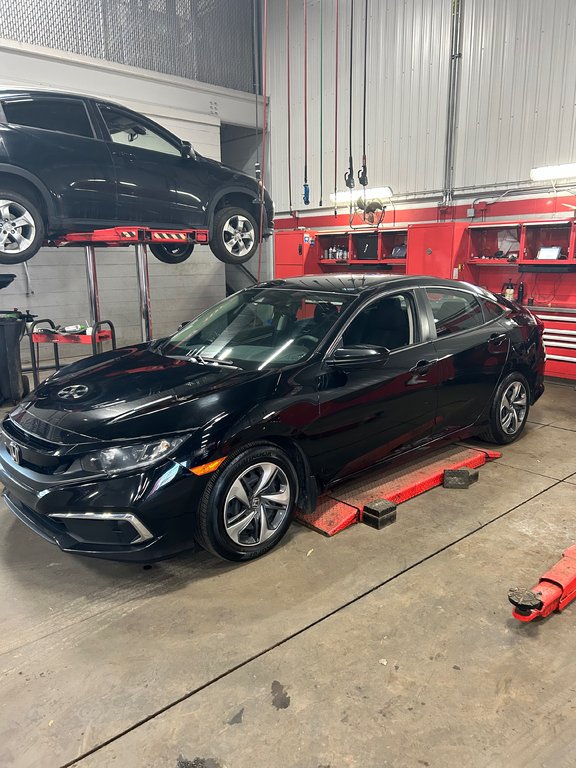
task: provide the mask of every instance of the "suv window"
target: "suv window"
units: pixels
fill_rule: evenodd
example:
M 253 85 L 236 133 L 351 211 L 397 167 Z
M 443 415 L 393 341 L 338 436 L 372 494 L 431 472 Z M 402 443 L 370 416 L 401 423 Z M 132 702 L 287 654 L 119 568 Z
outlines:
M 2 106 L 8 123 L 23 126 L 61 132 L 69 134 L 92 138 L 94 137 L 92 128 L 85 105 L 82 101 L 73 99 L 43 97 L 39 98 L 22 98 L 3 101 Z
M 430 301 L 435 322 L 437 336 L 441 337 L 477 327 L 485 323 L 484 317 L 480 303 L 474 296 L 465 292 L 447 288 L 427 288 L 426 292 Z
M 105 105 L 100 105 L 100 110 L 113 142 L 127 146 L 176 156 L 181 156 L 180 150 L 143 121 L 139 120 L 132 114 L 116 108 Z
M 360 345 L 364 346 L 383 347 L 393 350 L 406 346 L 414 342 L 414 317 L 409 297 L 401 294 L 376 300 L 360 312 L 351 322 L 344 332 L 342 339 L 341 346 L 346 348 Z

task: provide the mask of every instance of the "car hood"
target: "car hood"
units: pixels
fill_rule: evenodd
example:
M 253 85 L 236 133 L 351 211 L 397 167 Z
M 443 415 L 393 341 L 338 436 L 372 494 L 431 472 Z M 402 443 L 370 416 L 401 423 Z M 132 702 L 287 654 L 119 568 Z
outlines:
M 43 383 L 10 414 L 10 419 L 27 432 L 49 441 L 69 444 L 115 442 L 186 432 L 202 427 L 218 416 L 233 418 L 271 390 L 277 377 L 273 372 L 245 371 L 237 368 L 173 358 L 156 353 L 151 345 L 138 345 L 88 359 L 69 366 Z
M 210 158 L 205 157 L 197 153 L 197 160 L 212 168 L 217 169 L 221 172 L 225 172 L 230 178 L 232 180 L 240 182 L 245 186 L 252 187 L 256 196 L 259 190 L 259 186 L 257 180 L 253 177 L 237 169 Z

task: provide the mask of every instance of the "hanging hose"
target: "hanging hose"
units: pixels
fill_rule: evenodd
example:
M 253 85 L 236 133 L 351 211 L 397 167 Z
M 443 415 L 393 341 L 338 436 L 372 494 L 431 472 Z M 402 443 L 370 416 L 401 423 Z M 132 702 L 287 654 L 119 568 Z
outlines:
M 292 185 L 291 162 L 292 155 L 291 150 L 291 70 L 290 47 L 290 0 L 286 0 L 285 6 L 286 10 L 286 50 L 287 72 L 287 146 L 288 168 L 288 179 L 289 209 L 291 215 L 293 213 L 292 196 Z
M 339 72 L 339 0 L 335 0 L 335 81 L 334 134 L 334 216 L 337 216 L 337 205 L 336 200 L 338 180 L 338 99 L 339 90 L 338 86 Z
M 259 57 L 259 46 L 258 42 L 259 38 L 258 27 L 258 14 L 256 0 L 253 0 L 252 4 L 253 14 L 253 36 L 252 40 L 253 46 L 254 87 L 255 109 L 255 145 L 257 145 L 259 138 L 259 108 L 258 99 L 260 91 L 260 85 L 259 70 L 260 66 Z M 261 174 L 261 169 L 259 160 L 257 154 L 254 162 L 255 172 L 255 178 L 260 182 Z
M 307 0 L 303 0 L 304 16 L 304 170 L 303 199 L 304 205 L 309 205 L 310 201 L 310 194 L 308 182 L 308 63 L 307 26 Z
M 263 84 L 262 88 L 263 106 L 261 165 L 260 200 L 260 217 L 259 240 L 259 253 L 258 260 L 257 281 L 260 282 L 263 242 L 263 237 L 264 215 L 265 208 L 264 199 L 264 190 L 266 146 L 267 126 L 267 47 L 268 25 L 268 0 L 263 0 L 263 51 L 262 56 Z
M 364 23 L 364 61 L 363 84 L 363 124 L 362 143 L 363 147 L 362 152 L 362 166 L 358 173 L 358 179 L 360 184 L 364 187 L 368 186 L 366 151 L 366 140 L 367 102 L 367 69 L 368 47 L 368 6 L 369 0 L 365 0 Z
M 319 159 L 320 186 L 319 205 L 321 208 L 323 205 L 323 0 L 320 0 L 320 73 L 319 77 L 320 81 L 320 91 L 319 118 L 320 126 L 319 149 L 320 156 Z
M 352 150 L 352 122 L 353 100 L 353 33 L 354 11 L 354 0 L 350 0 L 350 33 L 349 56 L 349 165 L 348 170 L 345 174 L 345 184 L 351 191 L 355 185 Z M 350 208 L 353 206 L 350 202 Z

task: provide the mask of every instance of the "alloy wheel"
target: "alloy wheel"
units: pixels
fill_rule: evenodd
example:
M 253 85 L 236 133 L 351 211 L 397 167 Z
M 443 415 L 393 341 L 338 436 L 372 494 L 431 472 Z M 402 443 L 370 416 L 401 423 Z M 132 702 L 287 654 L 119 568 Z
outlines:
M 32 243 L 36 234 L 36 225 L 30 212 L 21 203 L 6 199 L 0 199 L 0 252 L 15 255 L 24 252 Z
M 521 382 L 517 381 L 511 383 L 504 392 L 500 404 L 500 424 L 505 434 L 510 435 L 514 435 L 523 425 L 526 414 L 528 401 L 526 386 Z
M 226 249 L 230 254 L 236 257 L 242 257 L 249 253 L 253 247 L 255 242 L 255 231 L 253 226 L 249 219 L 239 214 L 235 214 L 228 219 L 223 228 L 223 238 Z
M 285 471 L 274 462 L 260 462 L 251 466 L 238 475 L 228 491 L 224 505 L 224 524 L 226 532 L 232 541 L 242 546 L 257 546 L 263 544 L 274 535 L 288 515 L 292 496 L 290 485 Z

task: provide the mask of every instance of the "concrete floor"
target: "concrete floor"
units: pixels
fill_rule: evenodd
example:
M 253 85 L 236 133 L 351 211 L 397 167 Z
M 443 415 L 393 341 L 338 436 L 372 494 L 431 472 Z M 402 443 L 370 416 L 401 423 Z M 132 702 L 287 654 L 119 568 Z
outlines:
M 467 491 L 434 490 L 401 506 L 396 524 L 379 532 L 359 525 L 329 540 L 295 524 L 283 546 L 261 561 L 238 567 L 203 555 L 185 555 L 147 569 L 66 556 L 15 521 L 0 502 L 0 767 L 47 768 L 75 765 L 84 768 L 335 768 L 560 767 L 576 765 L 576 660 L 573 656 L 576 606 L 543 622 L 525 625 L 513 620 L 506 595 L 510 585 L 529 585 L 576 540 L 576 392 L 573 386 L 550 383 L 521 441 L 505 449 L 503 458 L 480 469 L 480 481 Z

